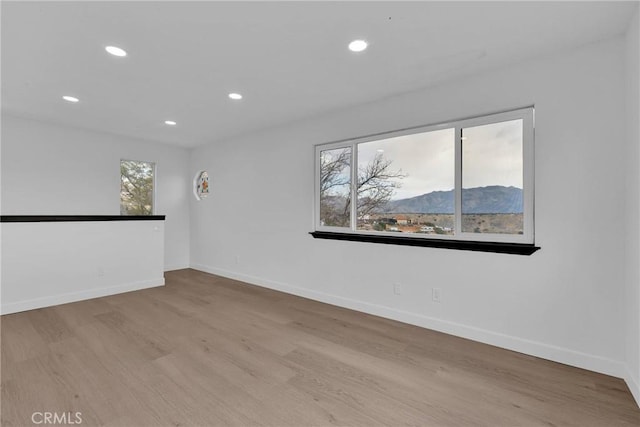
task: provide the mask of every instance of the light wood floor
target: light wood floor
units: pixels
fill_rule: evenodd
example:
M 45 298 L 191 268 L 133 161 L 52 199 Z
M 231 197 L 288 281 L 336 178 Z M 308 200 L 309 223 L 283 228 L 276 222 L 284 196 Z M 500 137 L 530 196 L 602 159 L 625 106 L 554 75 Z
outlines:
M 32 412 L 81 412 L 82 426 L 244 426 L 257 425 L 280 426 L 333 425 L 366 426 L 384 425 L 449 426 L 640 426 L 640 412 L 622 380 L 380 318 L 260 288 L 192 270 L 166 273 L 166 287 L 146 290 L 26 312 L 2 316 L 2 426 L 31 426 Z

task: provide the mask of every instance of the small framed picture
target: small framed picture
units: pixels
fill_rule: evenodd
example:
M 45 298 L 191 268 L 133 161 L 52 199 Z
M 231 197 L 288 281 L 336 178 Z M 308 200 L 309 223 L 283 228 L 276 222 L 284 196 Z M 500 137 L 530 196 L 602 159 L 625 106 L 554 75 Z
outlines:
M 194 194 L 197 200 L 201 200 L 205 198 L 209 195 L 209 176 L 207 171 L 200 171 L 195 175 L 194 182 Z

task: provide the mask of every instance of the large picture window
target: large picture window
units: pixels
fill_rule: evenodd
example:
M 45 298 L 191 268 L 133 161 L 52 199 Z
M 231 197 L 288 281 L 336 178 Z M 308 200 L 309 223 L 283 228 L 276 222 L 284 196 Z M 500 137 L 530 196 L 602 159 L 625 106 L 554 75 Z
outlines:
M 316 184 L 315 223 L 316 231 L 367 236 L 392 236 L 400 238 L 512 243 L 534 244 L 533 211 L 533 107 L 496 114 L 392 132 L 385 134 L 316 146 Z
M 154 182 L 155 164 L 150 162 L 137 161 L 131 160 L 121 160 L 120 164 L 121 180 L 120 203 L 120 215 L 153 215 L 154 207 Z

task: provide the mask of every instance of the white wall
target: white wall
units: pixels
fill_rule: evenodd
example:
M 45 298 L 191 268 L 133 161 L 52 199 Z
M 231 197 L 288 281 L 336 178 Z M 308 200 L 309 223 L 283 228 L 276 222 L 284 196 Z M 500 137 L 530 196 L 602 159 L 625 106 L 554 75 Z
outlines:
M 2 223 L 2 298 L 1 313 L 6 314 L 156 286 L 164 285 L 163 269 L 164 261 L 164 221 L 108 221 L 104 222 L 54 222 Z
M 207 168 L 211 178 L 211 196 L 202 202 L 191 201 L 191 263 L 194 268 L 459 335 L 601 372 L 623 377 L 625 369 L 624 296 L 624 209 L 625 117 L 624 40 L 620 38 L 425 90 L 400 96 L 194 150 L 191 156 L 191 173 Z M 536 105 L 536 243 L 543 248 L 531 257 L 314 239 L 307 233 L 312 230 L 314 144 L 530 105 Z M 442 303 L 431 302 L 431 287 L 442 288 Z M 393 295 L 393 282 L 403 284 L 403 295 Z
M 73 215 L 119 215 L 120 158 L 156 162 L 156 214 L 166 215 L 164 261 L 166 270 L 184 268 L 189 265 L 189 212 L 190 179 L 188 169 L 188 150 L 166 145 L 44 123 L 10 116 L 2 114 L 2 215 L 68 214 Z
M 626 358 L 628 370 L 626 380 L 636 400 L 640 405 L 640 110 L 639 106 L 640 94 L 640 70 L 639 61 L 640 51 L 639 8 L 635 14 L 626 35 L 626 74 L 627 140 L 627 174 L 625 195 L 628 203 L 626 208 L 627 220 L 625 224 L 626 260 L 626 275 L 625 279 L 626 289 L 625 297 L 627 318 L 625 323 L 626 327 Z

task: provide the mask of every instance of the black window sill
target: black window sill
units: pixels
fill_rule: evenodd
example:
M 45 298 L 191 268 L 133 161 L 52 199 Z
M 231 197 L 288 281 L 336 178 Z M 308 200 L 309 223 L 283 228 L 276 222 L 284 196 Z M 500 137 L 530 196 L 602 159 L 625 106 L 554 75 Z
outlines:
M 441 239 L 390 236 L 384 235 L 370 235 L 351 233 L 343 233 L 320 231 L 316 231 L 310 233 L 314 238 L 363 242 L 426 247 L 431 247 L 449 249 L 500 253 L 522 255 L 530 255 L 541 248 L 531 244 L 488 242 Z
M 29 222 L 87 222 L 110 221 L 161 221 L 165 220 L 165 215 L 2 215 L 0 218 L 0 222 L 4 223 Z

